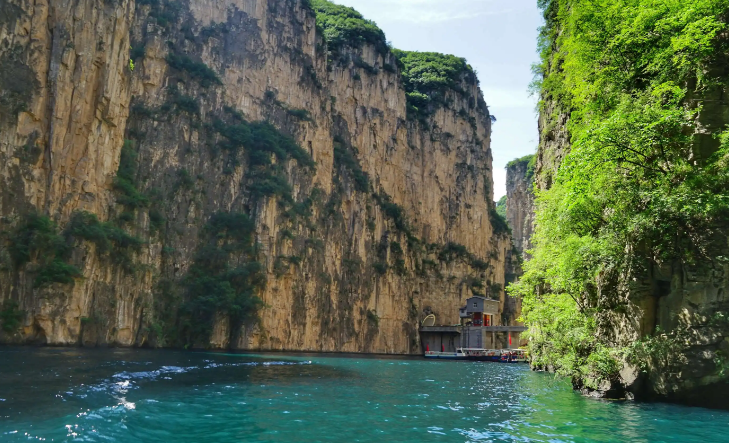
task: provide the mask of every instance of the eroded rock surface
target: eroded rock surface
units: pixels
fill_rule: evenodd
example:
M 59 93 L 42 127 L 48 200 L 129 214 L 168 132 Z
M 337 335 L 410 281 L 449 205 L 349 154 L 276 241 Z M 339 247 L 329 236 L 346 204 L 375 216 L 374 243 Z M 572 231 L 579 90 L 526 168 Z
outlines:
M 477 84 L 464 80 L 426 122 L 408 119 L 405 94 L 393 55 L 368 46 L 348 49 L 349 60 L 327 61 L 327 45 L 318 33 L 313 11 L 298 0 L 80 1 L 9 0 L 0 15 L 0 84 L 2 91 L 0 122 L 0 212 L 5 238 L 0 254 L 0 303 L 16 302 L 20 325 L 17 331 L 0 332 L 2 342 L 71 345 L 169 346 L 177 342 L 174 313 L 184 301 L 186 277 L 200 249 L 210 216 L 220 212 L 249 214 L 255 225 L 255 249 L 268 283 L 257 293 L 263 302 L 258 321 L 246 321 L 240 329 L 218 314 L 209 339 L 196 345 L 221 348 L 399 353 L 419 352 L 418 323 L 430 311 L 444 324 L 458 323 L 457 307 L 472 293 L 485 293 L 507 303 L 504 293 L 507 255 L 511 248 L 507 233 L 495 233 L 489 217 L 493 204 L 489 113 Z M 80 210 L 88 212 L 144 241 L 127 262 L 93 241 L 77 241 L 67 261 L 83 273 L 74 283 L 37 284 L 43 258 L 32 247 L 30 261 L 19 265 L 13 237 L 27 213 L 47 215 L 63 230 Z M 270 122 L 277 132 L 292 137 L 316 163 L 308 168 L 301 159 L 270 157 L 252 165 L 247 146 L 233 150 L 233 131 L 243 122 Z M 140 201 L 121 200 L 118 173 L 125 145 Z M 367 177 L 367 186 L 358 185 L 341 152 L 350 153 Z M 271 170 L 286 183 L 260 179 Z

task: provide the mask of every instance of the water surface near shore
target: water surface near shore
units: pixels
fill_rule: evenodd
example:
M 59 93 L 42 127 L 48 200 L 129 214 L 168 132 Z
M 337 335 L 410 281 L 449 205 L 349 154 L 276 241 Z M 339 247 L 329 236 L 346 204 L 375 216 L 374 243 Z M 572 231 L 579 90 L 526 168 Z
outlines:
M 179 443 L 276 442 L 617 442 L 729 442 L 729 412 L 662 404 L 600 401 L 584 398 L 571 390 L 569 383 L 546 374 L 530 372 L 525 365 L 465 362 L 429 361 L 419 358 L 396 358 L 369 356 L 260 354 L 252 355 L 116 349 L 0 348 L 0 442 L 54 441 L 59 442 Z

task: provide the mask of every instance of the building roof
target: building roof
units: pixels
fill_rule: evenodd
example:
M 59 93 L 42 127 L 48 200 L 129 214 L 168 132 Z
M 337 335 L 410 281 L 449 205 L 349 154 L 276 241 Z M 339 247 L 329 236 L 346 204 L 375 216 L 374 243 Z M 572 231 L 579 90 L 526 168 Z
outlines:
M 499 307 L 499 300 L 492 299 L 482 296 L 473 296 L 467 299 L 466 307 L 465 311 L 468 313 L 474 313 L 478 312 L 485 313 L 491 315 L 497 315 Z M 477 304 L 477 302 L 472 300 L 479 300 L 482 302 Z M 472 301 L 477 306 L 471 306 Z M 463 308 L 461 308 L 461 312 L 463 312 Z

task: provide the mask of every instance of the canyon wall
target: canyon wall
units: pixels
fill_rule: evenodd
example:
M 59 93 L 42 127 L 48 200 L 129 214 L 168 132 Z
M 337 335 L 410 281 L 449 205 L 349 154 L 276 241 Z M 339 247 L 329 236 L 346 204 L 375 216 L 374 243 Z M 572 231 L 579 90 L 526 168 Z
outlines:
M 5 307 L 0 342 L 61 345 L 182 346 L 245 349 L 404 353 L 419 352 L 418 322 L 427 314 L 436 313 L 438 324 L 458 324 L 458 308 L 470 294 L 486 294 L 508 304 L 504 291 L 510 235 L 493 227 L 492 158 L 490 148 L 490 116 L 474 75 L 464 77 L 446 93 L 446 101 L 424 119 L 408 118 L 406 95 L 394 55 L 368 44 L 343 48 L 332 61 L 310 5 L 298 0 L 80 1 L 8 1 L 0 9 L 0 211 L 3 240 L 0 251 L 0 302 Z M 257 316 L 234 313 L 227 296 L 257 305 Z M 212 324 L 200 331 L 194 320 L 212 309 Z M 243 228 L 250 219 L 251 248 L 238 247 L 248 241 Z M 229 294 L 206 303 L 208 292 Z
M 509 162 L 507 167 L 506 190 L 507 194 L 506 207 L 506 218 L 512 230 L 512 240 L 519 254 L 524 255 L 527 250 L 531 249 L 531 238 L 534 228 L 535 203 L 534 198 L 534 183 L 535 155 L 531 155 Z

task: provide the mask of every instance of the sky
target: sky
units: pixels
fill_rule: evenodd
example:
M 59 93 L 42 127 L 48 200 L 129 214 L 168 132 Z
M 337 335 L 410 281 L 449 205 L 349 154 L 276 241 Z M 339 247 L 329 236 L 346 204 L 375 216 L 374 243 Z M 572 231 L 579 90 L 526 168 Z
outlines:
M 367 18 L 376 22 L 394 47 L 405 50 L 441 52 L 465 57 L 477 72 L 486 103 L 497 121 L 493 126 L 491 147 L 494 161 L 494 196 L 496 201 L 505 194 L 506 164 L 512 159 L 536 152 L 538 141 L 537 119 L 535 110 L 536 100 L 529 96 L 528 87 L 532 79 L 531 65 L 539 59 L 536 48 L 538 28 L 543 20 L 534 0 L 333 0 L 337 3 L 353 7 Z

